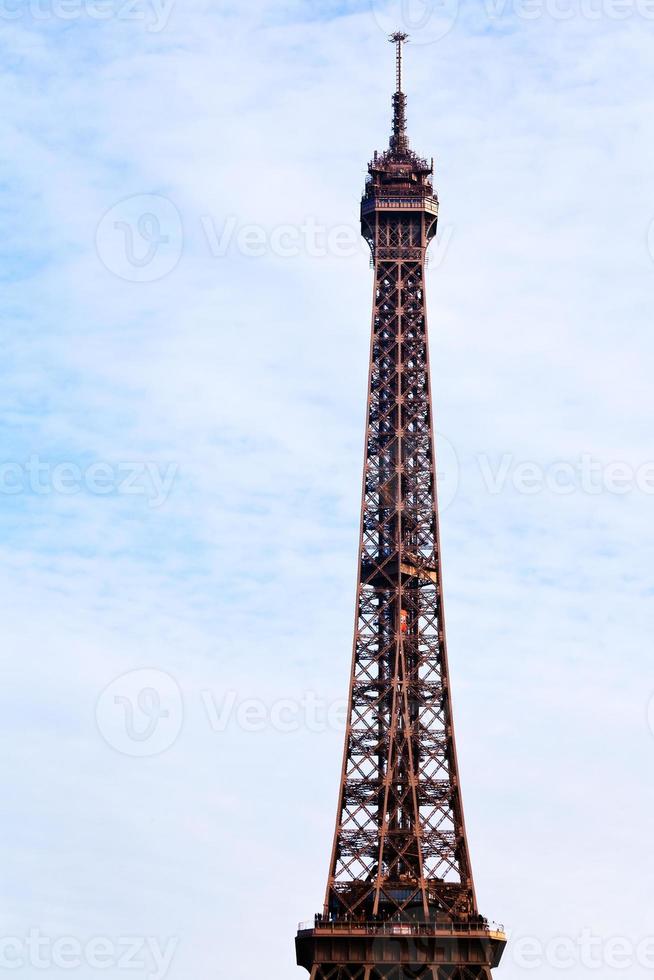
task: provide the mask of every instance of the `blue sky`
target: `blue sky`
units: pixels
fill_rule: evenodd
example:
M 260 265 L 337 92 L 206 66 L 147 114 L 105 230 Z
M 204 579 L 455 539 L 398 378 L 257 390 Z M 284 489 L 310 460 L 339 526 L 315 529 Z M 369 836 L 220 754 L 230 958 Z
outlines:
M 0 936 L 18 940 L 5 956 L 22 958 L 15 977 L 44 976 L 25 946 L 31 929 L 47 939 L 106 940 L 111 948 L 103 970 L 86 950 L 75 976 L 124 976 L 118 949 L 126 936 L 145 942 L 131 976 L 157 976 L 145 939 L 175 946 L 166 977 L 214 976 L 242 980 L 263 969 L 272 980 L 295 976 L 293 930 L 322 903 L 343 740 L 338 721 L 350 658 L 371 289 L 369 260 L 357 237 L 358 203 L 368 158 L 388 140 L 393 61 L 383 36 L 390 24 L 412 27 L 406 70 L 410 137 L 417 150 L 436 159 L 441 238 L 432 248 L 428 288 L 434 393 L 441 458 L 446 603 L 464 794 L 480 907 L 513 935 L 500 976 L 649 976 L 641 946 L 654 934 L 651 848 L 654 668 L 652 664 L 652 331 L 654 171 L 651 77 L 654 13 L 643 0 L 404 3 L 143 3 L 31 0 L 20 7 L 6 0 L 0 12 L 2 47 L 0 205 L 3 217 L 2 442 L 0 509 L 4 771 Z M 133 701 L 133 725 L 142 735 L 162 721 L 151 741 L 126 738 L 129 697 L 145 688 L 160 700 Z M 582 938 L 598 937 L 601 961 L 595 970 L 584 961 Z M 514 950 L 526 937 L 541 945 L 531 970 Z M 613 966 L 615 938 L 633 944 L 625 970 Z M 48 976 L 71 973 L 43 944 Z

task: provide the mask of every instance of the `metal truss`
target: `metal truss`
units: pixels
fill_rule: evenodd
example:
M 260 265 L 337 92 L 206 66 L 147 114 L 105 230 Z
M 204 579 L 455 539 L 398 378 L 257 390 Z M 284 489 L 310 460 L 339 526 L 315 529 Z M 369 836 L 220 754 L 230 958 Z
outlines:
M 316 916 L 314 928 L 300 928 L 296 942 L 298 961 L 318 980 L 490 980 L 490 971 L 499 961 L 506 941 L 502 929 L 494 929 L 478 913 L 464 820 L 454 730 L 445 630 L 425 287 L 426 251 L 436 232 L 438 201 L 432 185 L 433 167 L 410 150 L 406 136 L 406 98 L 401 90 L 402 45 L 407 35 L 397 34 L 397 90 L 393 98 L 393 128 L 389 148 L 371 161 L 361 207 L 362 233 L 370 245 L 375 275 L 369 371 L 366 445 L 363 478 L 356 616 L 348 715 L 337 817 L 323 913 Z
M 430 214 L 378 214 L 371 230 L 376 269 L 361 533 L 358 603 L 345 756 L 338 819 L 326 906 L 326 913 L 380 915 L 420 906 L 427 918 L 434 910 L 468 916 L 476 911 L 463 816 L 451 710 L 444 627 L 424 281 L 424 256 L 433 221 Z
M 491 976 L 490 968 L 485 966 L 421 965 L 412 966 L 403 964 L 370 966 L 355 964 L 342 965 L 336 964 L 324 964 L 313 968 L 310 976 L 312 980 L 490 980 Z

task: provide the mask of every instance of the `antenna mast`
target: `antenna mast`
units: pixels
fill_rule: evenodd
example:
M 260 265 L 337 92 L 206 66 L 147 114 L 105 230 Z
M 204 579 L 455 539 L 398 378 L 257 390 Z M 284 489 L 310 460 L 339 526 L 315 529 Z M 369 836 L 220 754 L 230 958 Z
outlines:
M 396 44 L 396 89 L 393 99 L 393 130 L 390 145 L 393 151 L 402 153 L 408 151 L 408 143 L 406 135 L 406 97 L 402 90 L 402 46 L 409 40 L 409 35 L 403 32 L 396 32 L 389 36 L 389 42 Z

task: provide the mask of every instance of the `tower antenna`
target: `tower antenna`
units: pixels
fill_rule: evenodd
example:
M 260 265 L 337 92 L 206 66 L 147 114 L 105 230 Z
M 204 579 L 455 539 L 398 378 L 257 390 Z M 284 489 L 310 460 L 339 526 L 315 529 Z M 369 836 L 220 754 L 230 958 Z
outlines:
M 389 36 L 389 42 L 396 44 L 396 92 L 399 93 L 402 91 L 402 45 L 409 40 L 409 35 L 403 32 L 398 31 Z
M 408 142 L 406 134 L 406 96 L 402 90 L 402 46 L 409 39 L 409 35 L 403 32 L 396 32 L 389 36 L 389 42 L 396 44 L 396 90 L 393 96 L 393 126 L 390 147 L 393 152 L 403 155 L 408 151 Z

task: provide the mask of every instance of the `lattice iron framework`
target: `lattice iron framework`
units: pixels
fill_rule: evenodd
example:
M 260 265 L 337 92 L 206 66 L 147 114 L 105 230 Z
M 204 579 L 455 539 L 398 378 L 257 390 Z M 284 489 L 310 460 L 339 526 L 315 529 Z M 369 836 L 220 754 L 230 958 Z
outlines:
M 391 37 L 396 46 L 396 90 L 393 96 L 393 128 L 388 150 L 372 159 L 361 205 L 362 234 L 370 246 L 375 273 L 356 619 L 348 720 L 336 826 L 325 903 L 312 928 L 301 929 L 297 938 L 298 960 L 311 971 L 311 980 L 395 980 L 407 976 L 438 980 L 488 979 L 504 948 L 504 936 L 478 914 L 464 821 L 452 713 L 445 633 L 425 291 L 425 253 L 437 230 L 438 200 L 432 184 L 433 165 L 411 151 L 406 134 L 406 97 L 402 90 L 402 48 L 408 36 L 399 32 Z

